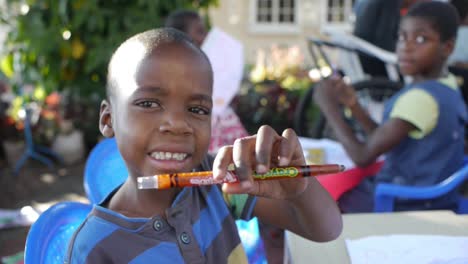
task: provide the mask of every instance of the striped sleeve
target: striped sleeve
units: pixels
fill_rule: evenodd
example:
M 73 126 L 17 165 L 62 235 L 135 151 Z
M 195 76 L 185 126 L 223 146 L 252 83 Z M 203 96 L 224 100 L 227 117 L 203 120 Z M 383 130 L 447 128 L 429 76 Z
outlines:
M 70 244 L 68 254 L 68 260 L 64 263 L 70 264 L 89 263 L 89 256 L 91 252 L 94 252 L 93 259 L 97 261 L 100 259 L 106 259 L 109 257 L 107 252 L 102 251 L 97 245 L 105 238 L 112 234 L 118 227 L 114 225 L 108 225 L 104 222 L 100 221 L 99 222 L 95 216 L 88 216 L 87 218 L 74 235 Z

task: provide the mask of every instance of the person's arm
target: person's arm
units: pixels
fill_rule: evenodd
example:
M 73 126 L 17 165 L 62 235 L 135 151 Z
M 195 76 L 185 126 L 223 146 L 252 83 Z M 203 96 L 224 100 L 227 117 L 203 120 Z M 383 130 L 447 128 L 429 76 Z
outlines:
M 335 76 L 329 79 L 334 87 L 330 88 L 335 90 L 335 95 L 339 103 L 345 106 L 350 109 L 353 117 L 360 125 L 363 129 L 366 134 L 371 134 L 378 125 L 370 116 L 366 110 L 362 107 L 358 101 L 356 92 L 352 86 L 347 84 L 338 76 Z
M 312 241 L 323 242 L 334 240 L 339 236 L 342 230 L 342 221 L 339 210 L 336 203 L 330 195 L 315 178 L 307 178 L 307 187 L 303 192 L 296 196 L 285 199 L 274 199 L 258 197 L 257 201 L 253 214 L 259 218 L 262 222 L 285 229 L 289 230 Z
M 316 241 L 329 241 L 337 238 L 342 231 L 342 218 L 336 203 L 328 193 L 315 178 L 301 178 L 265 181 L 252 181 L 252 174 L 253 169 L 260 173 L 264 173 L 272 167 L 292 165 L 294 166 L 305 165 L 305 160 L 302 149 L 297 136 L 292 129 L 286 129 L 280 137 L 270 126 L 262 126 L 256 135 L 236 140 L 233 146 L 225 146 L 218 152 L 213 167 L 213 175 L 218 179 L 225 178 L 229 164 L 234 162 L 236 174 L 242 182 L 234 184 L 223 184 L 222 188 L 225 193 L 246 193 L 258 197 L 253 212 L 261 221 L 282 228 L 290 230 L 308 239 Z
M 369 165 L 375 161 L 379 156 L 387 152 L 404 140 L 407 136 L 409 132 L 416 129 L 411 123 L 397 118 L 393 118 L 379 127 L 375 128 L 369 136 L 367 142 L 360 142 L 356 137 L 350 126 L 342 119 L 340 106 L 336 104 L 329 104 L 321 106 L 321 109 L 335 134 L 338 140 L 343 146 L 350 157 L 357 166 L 361 167 Z
M 348 107 L 351 111 L 353 117 L 360 125 L 366 134 L 369 135 L 374 132 L 374 131 L 378 126 L 378 124 L 373 120 L 365 109 L 357 102 L 356 103 Z
M 338 140 L 343 146 L 349 156 L 357 166 L 365 166 L 369 165 L 373 162 L 381 155 L 387 152 L 404 140 L 408 136 L 409 132 L 417 129 L 412 123 L 399 118 L 392 118 L 381 126 L 370 125 L 370 119 L 361 107 L 356 106 L 353 112 L 363 126 L 367 122 L 367 130 L 371 131 L 366 142 L 360 142 L 348 124 L 343 119 L 341 115 L 341 103 L 347 104 L 347 101 L 343 99 L 343 95 L 349 94 L 348 87 L 344 85 L 341 79 L 337 78 L 332 78 L 321 82 L 316 87 L 314 93 L 314 100 L 324 114 L 328 122 L 335 134 Z M 352 98 L 349 96 L 344 96 L 344 98 Z

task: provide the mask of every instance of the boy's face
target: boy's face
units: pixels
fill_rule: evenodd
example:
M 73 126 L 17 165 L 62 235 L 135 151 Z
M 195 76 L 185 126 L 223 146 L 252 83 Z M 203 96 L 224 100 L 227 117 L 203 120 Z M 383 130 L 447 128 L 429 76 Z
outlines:
M 116 87 L 111 99 L 111 104 L 104 102 L 101 108 L 101 131 L 106 136 L 106 129 L 111 129 L 116 138 L 119 148 L 131 175 L 135 177 L 163 173 L 190 171 L 200 163 L 207 151 L 209 143 L 211 130 L 212 88 L 212 74 L 208 61 L 186 44 L 174 43 L 162 44 L 135 67 L 130 66 L 125 76 L 113 76 L 116 81 Z M 131 77 L 132 81 L 124 79 Z
M 440 71 L 453 48 L 453 40 L 441 41 L 439 32 L 435 30 L 429 21 L 419 17 L 407 17 L 402 20 L 399 32 L 399 37 L 396 50 L 398 59 L 398 63 L 401 73 L 404 75 L 420 77 L 437 77 L 440 73 Z
M 187 32 L 186 32 L 198 47 L 202 47 L 201 46 L 205 38 L 207 33 L 204 25 L 202 20 L 198 18 L 196 19 L 192 19 L 189 24 L 188 22 Z

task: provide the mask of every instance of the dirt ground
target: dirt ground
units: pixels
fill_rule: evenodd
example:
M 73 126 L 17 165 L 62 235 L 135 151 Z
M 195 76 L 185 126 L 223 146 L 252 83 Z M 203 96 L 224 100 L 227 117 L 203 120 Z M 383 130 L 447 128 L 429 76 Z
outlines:
M 46 166 L 30 159 L 21 170 L 18 175 L 14 175 L 9 165 L 4 161 L 0 159 L 0 209 L 17 209 L 29 205 L 39 210 L 44 210 L 49 206 L 59 201 L 71 200 L 76 201 L 87 202 L 84 191 L 83 184 L 84 161 L 79 162 L 69 166 L 57 165 L 54 169 L 50 169 Z M 17 228 L 0 229 L 0 257 L 12 255 L 24 250 L 26 238 L 29 227 L 15 227 Z

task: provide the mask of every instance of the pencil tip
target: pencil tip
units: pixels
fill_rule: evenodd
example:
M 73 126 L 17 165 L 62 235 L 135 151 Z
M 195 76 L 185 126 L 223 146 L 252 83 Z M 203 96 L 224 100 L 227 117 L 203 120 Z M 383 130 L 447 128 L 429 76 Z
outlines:
M 344 171 L 345 170 L 345 166 L 344 165 L 340 165 L 340 171 Z

